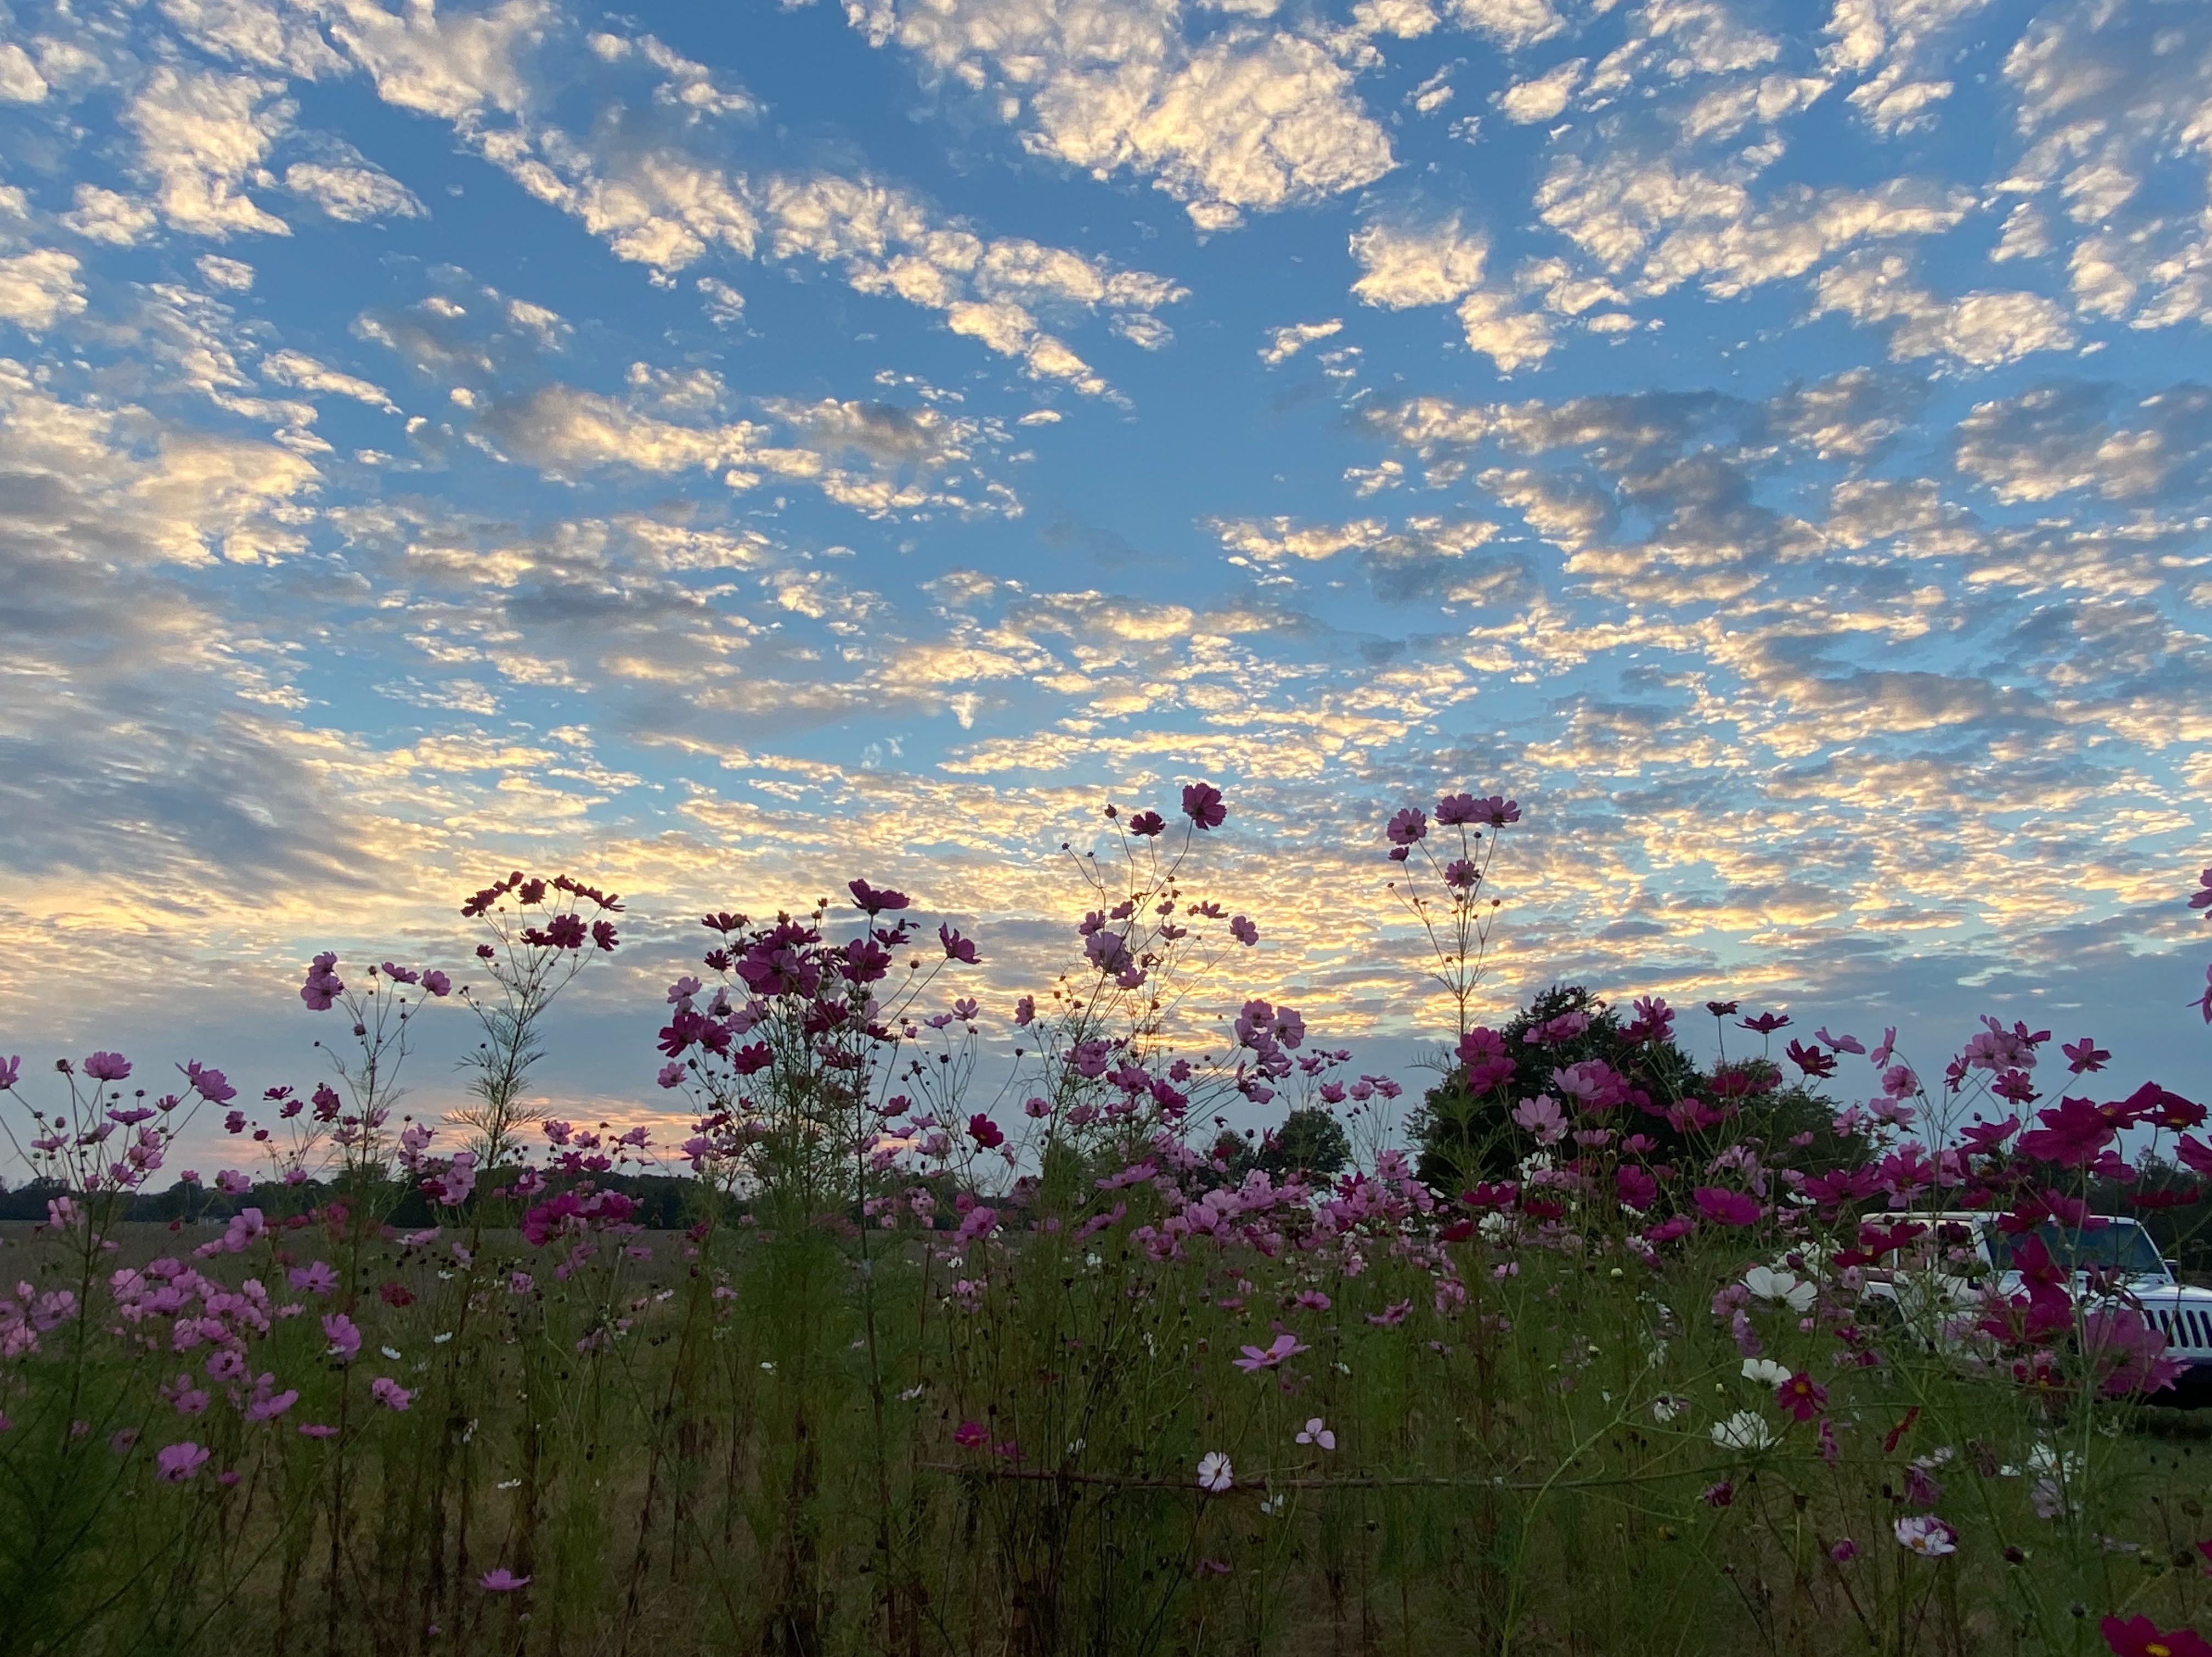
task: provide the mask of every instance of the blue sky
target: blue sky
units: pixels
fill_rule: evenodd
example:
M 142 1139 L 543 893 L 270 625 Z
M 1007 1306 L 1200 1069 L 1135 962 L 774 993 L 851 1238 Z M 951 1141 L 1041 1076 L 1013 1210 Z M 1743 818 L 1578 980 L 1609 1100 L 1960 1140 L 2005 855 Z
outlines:
M 1924 1027 L 1923 1066 L 1984 1006 L 2089 1031 L 2187 1089 L 2203 953 L 2179 901 L 2208 856 L 2207 460 L 2212 460 L 2212 9 L 2181 2 L 1364 0 L 1352 5 L 1033 0 L 567 9 L 543 0 L 388 11 L 371 0 L 160 0 L 0 9 L 0 1049 L 185 1046 L 255 1080 L 297 1079 L 315 1033 L 290 988 L 315 947 L 457 959 L 456 898 L 507 867 L 568 868 L 629 896 L 635 948 L 584 996 L 551 1093 L 649 1109 L 651 1001 L 690 949 L 684 917 L 805 900 L 855 873 L 897 882 L 995 936 L 988 993 L 1006 1001 L 1054 967 L 1079 903 L 1052 861 L 1107 798 L 1158 804 L 1202 775 L 1232 804 L 1209 878 L 1267 937 L 1221 1001 L 1265 992 L 1396 1059 L 1437 1023 L 1382 899 L 1381 822 L 1447 787 L 1516 794 L 1528 821 L 1502 858 L 1498 1002 L 1552 978 L 1786 1005 L 1831 1022 Z

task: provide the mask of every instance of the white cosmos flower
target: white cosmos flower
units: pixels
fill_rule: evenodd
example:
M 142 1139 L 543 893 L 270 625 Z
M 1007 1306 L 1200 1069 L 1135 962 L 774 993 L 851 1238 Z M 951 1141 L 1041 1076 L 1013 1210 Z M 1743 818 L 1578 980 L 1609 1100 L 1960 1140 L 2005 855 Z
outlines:
M 1662 1394 L 1654 1399 L 1650 1407 L 1655 1420 L 1663 1424 L 1673 1421 L 1689 1408 L 1689 1400 L 1679 1395 Z
M 1791 1379 L 1792 1372 L 1786 1367 L 1771 1359 L 1759 1358 L 1747 1358 L 1743 1361 L 1741 1372 L 1747 1380 L 1778 1386 Z
M 1755 1298 L 1785 1307 L 1800 1314 L 1808 1310 L 1818 1295 L 1817 1284 L 1797 1277 L 1793 1272 L 1756 1264 L 1744 1275 L 1744 1285 Z
M 1777 1441 L 1765 1418 L 1753 1410 L 1740 1410 L 1709 1429 L 1713 1441 L 1723 1448 L 1739 1451 L 1754 1451 L 1770 1447 Z
M 1229 1457 L 1222 1452 L 1214 1451 L 1206 1453 L 1197 1465 L 1197 1480 L 1200 1488 L 1213 1495 L 1228 1491 L 1234 1484 L 1233 1467 Z
M 1895 1522 L 1894 1533 L 1899 1544 L 1913 1553 L 1936 1558 L 1956 1551 L 1956 1532 L 1943 1520 L 1932 1514 L 1900 1518 Z

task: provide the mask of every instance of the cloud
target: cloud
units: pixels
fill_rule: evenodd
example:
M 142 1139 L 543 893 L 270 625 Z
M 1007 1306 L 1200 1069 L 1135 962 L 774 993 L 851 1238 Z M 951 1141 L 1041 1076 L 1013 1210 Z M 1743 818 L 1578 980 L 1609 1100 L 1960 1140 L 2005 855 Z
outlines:
M 1378 218 L 1352 235 L 1350 248 L 1362 271 L 1351 290 L 1365 303 L 1394 309 L 1459 302 L 1458 313 L 1468 346 L 1490 356 L 1501 372 L 1540 363 L 1553 347 L 1550 326 L 1540 315 L 1524 310 L 1506 294 L 1481 287 L 1487 250 L 1486 239 L 1464 228 L 1457 214 L 1427 224 L 1407 224 Z
M 329 38 L 371 76 L 380 97 L 389 104 L 472 127 L 486 113 L 520 114 L 532 102 L 533 88 L 528 59 L 552 32 L 558 15 L 547 0 L 504 0 L 477 11 L 437 13 L 427 5 L 392 13 L 372 0 L 331 0 L 324 14 Z
M 492 405 L 480 425 L 505 455 L 556 477 L 571 478 L 611 466 L 656 475 L 705 470 L 732 490 L 751 490 L 769 477 L 811 484 L 840 504 L 876 517 L 933 508 L 1018 515 L 1021 503 L 1006 486 L 979 476 L 968 494 L 954 486 L 975 466 L 976 448 L 996 438 L 981 423 L 941 411 L 857 401 L 773 402 L 766 406 L 772 421 L 696 424 L 660 418 L 645 411 L 641 398 L 619 399 L 556 384 Z
M 1506 119 L 1516 124 L 1534 124 L 1555 119 L 1564 110 L 1582 80 L 1588 59 L 1577 58 L 1565 61 L 1536 78 L 1514 82 L 1498 96 L 1497 104 Z
M 1267 211 L 1320 200 L 1374 181 L 1395 165 L 1388 137 L 1352 93 L 1352 71 L 1313 39 L 1235 23 L 1207 40 L 1190 40 L 1173 8 L 1112 0 L 1071 0 L 1050 8 L 1002 0 L 957 0 L 942 6 L 875 0 L 848 9 L 874 45 L 894 43 L 919 58 L 931 75 L 1000 97 L 1006 119 L 1026 118 L 1024 147 L 1104 178 L 1133 171 L 1181 202 L 1200 229 L 1227 229 L 1249 211 Z
M 2113 386 L 2069 381 L 2042 384 L 2016 396 L 1978 403 L 1957 429 L 1955 466 L 2006 503 L 2041 503 L 2088 488 L 2112 500 L 2203 499 L 2207 462 L 2212 461 L 2212 391 L 2189 382 L 2172 387 L 2138 401 L 2131 424 L 2112 419 Z
M 1909 281 L 1909 264 L 1900 254 L 1856 259 L 1823 272 L 1816 285 L 1812 315 L 1842 314 L 1861 326 L 1893 322 L 1888 353 L 1894 361 L 1942 356 L 1978 369 L 2008 362 L 2039 351 L 2069 349 L 2076 338 L 2063 308 L 2041 295 L 2018 290 L 1976 290 L 1948 301 Z
M 310 393 L 325 393 L 345 397 L 396 415 L 400 411 L 383 389 L 369 381 L 329 367 L 305 354 L 288 348 L 270 354 L 258 364 L 261 376 L 273 382 Z
M 75 209 L 60 218 L 63 225 L 82 237 L 112 246 L 129 247 L 146 240 L 158 219 L 154 208 L 140 198 L 81 182 L 74 187 Z
M 1609 274 L 1633 276 L 1639 292 L 1657 295 L 1693 279 L 1723 296 L 1804 273 L 1826 259 L 1861 241 L 1934 235 L 1955 226 L 1972 205 L 1972 192 L 1910 179 L 1893 179 L 1872 188 L 1786 186 L 1759 202 L 1731 168 L 1716 172 L 1625 152 L 1594 164 L 1565 155 L 1553 165 L 1534 198 L 1544 222 L 1565 236 Z
M 153 70 L 122 111 L 121 121 L 138 139 L 140 165 L 156 182 L 155 202 L 170 226 L 191 234 L 221 238 L 240 233 L 289 235 L 289 227 L 245 196 L 242 186 L 290 125 L 295 107 L 282 96 L 282 82 L 161 64 Z
M 1533 594 L 1527 564 L 1516 557 L 1475 559 L 1468 556 L 1493 539 L 1499 526 L 1486 521 L 1416 515 L 1395 531 L 1384 518 L 1366 518 L 1337 525 L 1299 523 L 1285 515 L 1267 519 L 1210 519 L 1203 525 L 1218 536 L 1234 564 L 1274 570 L 1291 564 L 1323 562 L 1347 551 L 1357 551 L 1358 564 L 1376 599 L 1391 603 L 1427 602 L 1522 606 Z
M 39 249 L 10 258 L 0 258 L 0 318 L 30 333 L 41 333 L 53 327 L 63 317 L 82 314 L 88 305 L 78 274 L 81 267 L 76 257 L 56 249 Z
M 1548 0 L 1453 0 L 1448 9 L 1452 21 L 1461 27 L 1488 37 L 1508 52 L 1524 50 L 1564 32 L 1568 23 Z
M 264 896 L 380 862 L 374 850 L 355 844 L 350 813 L 334 808 L 318 772 L 323 748 L 282 715 L 289 688 L 251 633 L 180 584 L 184 572 L 216 557 L 254 560 L 297 543 L 282 520 L 318 485 L 315 469 L 285 449 L 167 424 L 135 405 L 94 406 L 64 400 L 37 387 L 18 363 L 0 362 L 0 425 L 10 459 L 0 488 L 0 578 L 18 600 L 0 609 L 0 631 L 12 669 L 0 690 L 0 795 L 9 825 L 6 902 L 76 912 L 76 924 L 142 934 L 149 902 L 162 912 L 211 911 L 209 893 Z
M 1487 239 L 1465 230 L 1457 214 L 1426 225 L 1403 224 L 1377 220 L 1352 233 L 1349 249 L 1363 272 L 1352 283 L 1352 293 L 1365 303 L 1393 309 L 1452 303 L 1481 282 L 1487 253 Z
M 2032 198 L 2035 242 L 2048 246 L 2072 239 L 2069 261 L 2080 308 L 2087 314 L 2126 320 L 2135 327 L 2160 328 L 2212 316 L 2212 264 L 2200 215 L 2172 210 L 2176 194 L 2201 210 L 2207 202 L 2207 161 L 2212 159 L 2212 18 L 2201 9 L 2126 0 L 2094 4 L 2071 0 L 2049 8 L 2030 22 L 2005 56 L 2002 76 L 2016 99 L 2014 126 L 2021 147 L 1997 187 Z
M 289 192 L 313 203 L 330 217 L 346 222 L 367 222 L 393 217 L 421 217 L 426 210 L 410 191 L 382 171 L 364 164 L 333 165 L 319 162 L 300 162 L 289 165 L 283 175 L 283 187 Z
M 1845 99 L 1867 125 L 1885 137 L 1926 129 L 1935 125 L 1936 106 L 1952 95 L 1954 82 L 1936 77 L 1944 64 L 1941 50 L 1960 25 L 1984 10 L 1989 0 L 1838 0 L 1824 31 L 1830 41 L 1822 52 L 1823 66 L 1836 75 L 1865 76 Z
M 242 293 L 252 289 L 254 278 L 253 267 L 244 262 L 214 255 L 204 255 L 195 260 L 195 267 L 207 283 L 227 291 Z
M 1324 321 L 1289 325 L 1267 330 L 1267 344 L 1261 348 L 1259 354 L 1263 363 L 1272 369 L 1298 353 L 1307 344 L 1332 337 L 1340 332 L 1343 325 L 1340 319 L 1330 319 Z
M 0 101 L 24 104 L 36 104 L 45 101 L 50 87 L 22 46 L 14 41 L 0 42 Z

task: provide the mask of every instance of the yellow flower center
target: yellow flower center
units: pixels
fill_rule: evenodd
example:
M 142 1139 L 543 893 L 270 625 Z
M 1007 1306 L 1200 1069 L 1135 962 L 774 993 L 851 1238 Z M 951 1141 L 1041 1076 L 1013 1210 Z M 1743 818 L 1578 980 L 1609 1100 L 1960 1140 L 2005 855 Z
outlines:
M 2146 1644 L 2144 1649 L 2146 1657 L 2172 1657 L 2172 1648 L 2163 1642 L 2153 1642 Z

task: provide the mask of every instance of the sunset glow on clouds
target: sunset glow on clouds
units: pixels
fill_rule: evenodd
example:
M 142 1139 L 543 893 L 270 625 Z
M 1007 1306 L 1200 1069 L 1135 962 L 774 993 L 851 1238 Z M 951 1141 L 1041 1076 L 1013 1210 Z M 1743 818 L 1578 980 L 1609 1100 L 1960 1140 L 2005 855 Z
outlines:
M 181 1033 L 265 1007 L 234 1066 L 290 1076 L 312 1037 L 289 987 L 319 947 L 461 956 L 458 896 L 510 866 L 571 869 L 624 893 L 637 947 L 597 993 L 647 1013 L 702 908 L 801 906 L 861 873 L 975 924 L 1002 1002 L 1064 962 L 1078 899 L 1054 860 L 1094 842 L 1101 802 L 1170 806 L 1182 781 L 1217 781 L 1232 809 L 1206 880 L 1263 929 L 1243 990 L 1292 996 L 1318 1030 L 1405 1038 L 1437 1027 L 1382 900 L 1382 822 L 1448 787 L 1515 794 L 1528 819 L 1501 857 L 1501 1001 L 1542 980 L 1937 1016 L 2004 1005 L 2192 1051 L 2183 1007 L 2203 983 L 2183 898 L 2211 849 L 2212 9 L 2177 0 L 1836 0 L 1832 9 L 1758 0 L 884 1 L 568 11 L 545 0 L 390 10 L 373 0 L 92 0 L 0 10 L 0 1050 L 124 1039 L 100 1010 Z M 592 1074 L 646 1098 L 650 1035 Z

